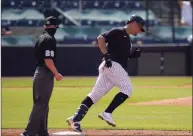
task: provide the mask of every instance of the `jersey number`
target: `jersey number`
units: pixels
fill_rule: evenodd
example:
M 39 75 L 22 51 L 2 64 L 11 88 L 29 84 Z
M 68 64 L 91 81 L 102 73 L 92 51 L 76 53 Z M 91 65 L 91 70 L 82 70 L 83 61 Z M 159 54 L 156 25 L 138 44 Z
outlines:
M 49 50 L 46 50 L 45 53 L 46 58 L 47 57 L 52 56 L 50 57 L 54 57 L 54 51 L 50 50 L 52 51 Z

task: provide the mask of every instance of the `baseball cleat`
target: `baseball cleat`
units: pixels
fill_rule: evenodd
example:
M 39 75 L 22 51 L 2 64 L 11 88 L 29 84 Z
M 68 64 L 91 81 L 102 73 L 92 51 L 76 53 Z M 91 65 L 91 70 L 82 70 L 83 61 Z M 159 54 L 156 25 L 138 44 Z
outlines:
M 116 126 L 116 125 L 112 118 L 112 114 L 110 113 L 102 112 L 104 113 L 101 113 L 97 116 L 101 119 L 104 120 L 110 125 L 114 127 Z
M 79 122 L 73 122 L 73 117 L 69 117 L 66 121 L 72 130 L 76 132 L 80 132 L 81 134 L 82 130 Z
M 31 135 L 30 135 L 25 132 L 19 135 L 22 136 L 33 136 Z

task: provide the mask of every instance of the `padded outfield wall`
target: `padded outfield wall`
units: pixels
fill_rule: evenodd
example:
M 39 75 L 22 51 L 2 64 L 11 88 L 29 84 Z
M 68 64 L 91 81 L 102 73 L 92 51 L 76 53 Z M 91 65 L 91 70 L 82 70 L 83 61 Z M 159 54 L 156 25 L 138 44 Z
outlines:
M 178 46 L 164 45 L 164 48 L 161 44 L 154 47 L 147 45 L 143 45 L 142 50 L 142 55 L 139 59 L 135 59 L 129 60 L 129 67 L 128 71 L 129 75 L 135 76 L 139 75 L 140 76 L 156 76 L 160 75 L 173 76 L 184 76 L 191 75 L 192 71 L 191 48 L 193 46 Z M 60 72 L 65 76 L 96 76 L 98 73 L 98 67 L 101 61 L 102 56 L 98 48 L 85 46 L 86 47 L 78 47 L 78 45 L 74 46 L 70 45 L 61 45 L 57 49 L 57 66 Z M 35 68 L 34 47 L 2 47 L 2 76 L 32 76 L 34 72 Z

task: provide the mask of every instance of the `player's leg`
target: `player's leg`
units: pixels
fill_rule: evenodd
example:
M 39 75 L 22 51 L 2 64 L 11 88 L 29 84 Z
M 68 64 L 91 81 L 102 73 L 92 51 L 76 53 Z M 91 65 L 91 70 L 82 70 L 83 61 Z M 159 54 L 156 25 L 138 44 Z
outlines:
M 83 130 L 81 130 L 79 122 L 83 119 L 91 106 L 100 100 L 101 97 L 105 95 L 105 94 L 111 90 L 114 85 L 107 79 L 105 75 L 101 73 L 98 77 L 96 82 L 92 90 L 88 95 L 82 102 L 75 114 L 71 117 L 67 119 L 68 124 L 70 125 L 73 130 L 81 132 Z
M 115 68 L 111 69 L 111 73 L 112 73 L 110 77 L 112 82 L 117 85 L 120 89 L 120 92 L 116 95 L 111 103 L 105 111 L 109 113 L 111 113 L 120 105 L 129 97 L 131 96 L 133 89 L 130 79 L 127 72 L 122 68 L 120 64 L 116 63 L 113 63 L 114 67 Z
M 121 65 L 115 62 L 114 61 L 112 67 L 109 71 L 108 77 L 111 81 L 114 84 L 120 88 L 120 92 L 117 94 L 116 95 L 110 104 L 106 109 L 105 112 L 101 113 L 102 116 L 102 113 L 104 117 L 104 115 L 108 116 L 109 119 L 112 118 L 112 112 L 119 106 L 129 97 L 131 96 L 132 92 L 132 86 L 131 82 L 127 73 L 121 66 Z M 113 124 L 113 120 L 108 122 L 106 122 L 113 126 L 115 126 L 115 124 Z M 100 117 L 100 114 L 99 115 Z

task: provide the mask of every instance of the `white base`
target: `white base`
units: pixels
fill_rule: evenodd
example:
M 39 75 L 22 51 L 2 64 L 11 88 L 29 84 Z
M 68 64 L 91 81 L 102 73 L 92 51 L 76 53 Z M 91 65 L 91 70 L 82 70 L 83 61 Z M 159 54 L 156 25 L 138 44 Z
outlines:
M 61 132 L 57 132 L 50 135 L 52 136 L 83 136 L 83 134 L 81 133 L 68 131 L 65 131 Z

